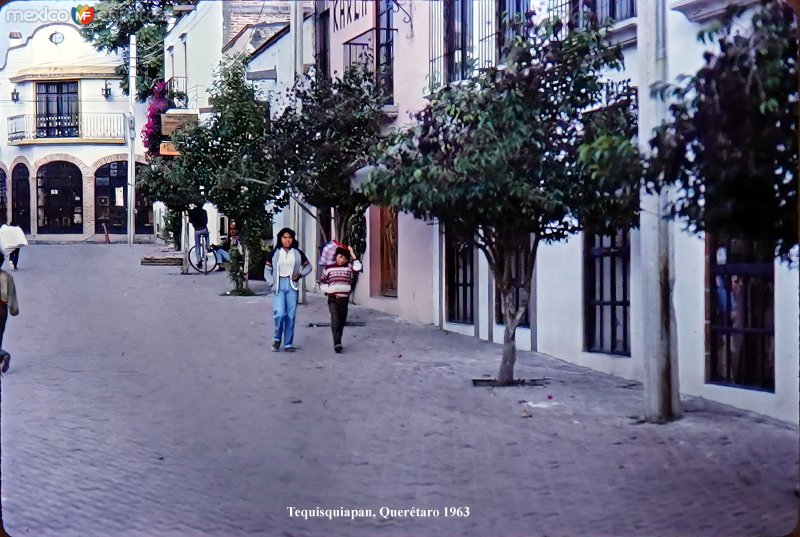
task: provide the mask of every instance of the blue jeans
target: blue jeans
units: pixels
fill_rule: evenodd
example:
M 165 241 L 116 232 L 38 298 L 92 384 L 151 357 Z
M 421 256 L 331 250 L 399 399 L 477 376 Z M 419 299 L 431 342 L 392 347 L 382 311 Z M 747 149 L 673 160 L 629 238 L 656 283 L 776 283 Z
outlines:
M 275 334 L 273 340 L 279 343 L 283 339 L 285 348 L 293 348 L 293 341 L 296 310 L 298 299 L 298 291 L 292 288 L 290 278 L 286 277 L 281 277 L 279 281 L 277 293 L 273 296 L 273 310 L 275 321 Z
M 220 264 L 224 262 L 230 262 L 231 259 L 229 253 L 221 248 L 214 250 L 217 263 Z
M 209 233 L 207 228 L 204 228 L 195 230 L 195 251 L 198 263 L 199 265 L 205 257 L 205 252 L 202 251 L 201 244 L 201 237 L 205 235 L 206 243 L 206 247 L 210 247 Z

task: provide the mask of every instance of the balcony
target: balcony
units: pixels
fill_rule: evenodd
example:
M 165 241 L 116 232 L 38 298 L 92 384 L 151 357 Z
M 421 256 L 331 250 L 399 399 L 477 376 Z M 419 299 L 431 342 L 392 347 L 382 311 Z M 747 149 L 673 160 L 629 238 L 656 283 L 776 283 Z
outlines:
M 168 94 L 168 98 L 172 100 L 176 108 L 188 108 L 187 79 L 185 76 L 172 76 L 167 82 Z
M 126 119 L 124 113 L 82 113 L 59 115 L 25 114 L 8 117 L 8 145 L 45 144 L 65 144 L 88 143 L 122 144 L 126 143 Z
M 375 81 L 384 93 L 385 100 L 384 105 L 391 106 L 394 102 L 394 39 L 395 29 L 378 29 L 370 30 L 344 43 L 343 48 L 344 66 L 345 70 L 358 65 L 366 65 L 375 77 Z

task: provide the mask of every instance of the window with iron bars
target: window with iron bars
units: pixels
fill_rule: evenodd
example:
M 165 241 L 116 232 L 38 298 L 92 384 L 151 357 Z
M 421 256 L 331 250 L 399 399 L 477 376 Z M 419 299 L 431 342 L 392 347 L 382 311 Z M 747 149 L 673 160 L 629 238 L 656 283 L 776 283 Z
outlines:
M 585 349 L 589 352 L 603 353 L 630 356 L 630 232 L 622 229 L 613 235 L 597 234 L 587 230 L 584 234 L 584 331 Z
M 432 91 L 442 86 L 468 77 L 472 69 L 473 34 L 472 30 L 473 0 L 442 0 L 431 2 L 430 31 L 430 44 L 429 85 Z M 482 0 L 478 0 L 478 6 L 487 3 Z
M 501 63 L 504 55 L 504 51 L 513 41 L 519 33 L 519 29 L 514 26 L 525 21 L 525 15 L 530 9 L 530 0 L 496 0 L 496 23 L 497 31 L 495 35 L 497 63 Z
M 707 234 L 706 322 L 707 382 L 770 391 L 775 390 L 775 307 L 774 262 L 772 249 L 768 244 L 741 238 L 729 238 Z
M 376 27 L 344 43 L 344 66 L 345 70 L 355 65 L 367 65 L 375 75 L 376 82 L 384 92 L 386 105 L 392 103 L 394 99 L 394 43 L 396 30 L 393 26 L 394 0 L 376 0 Z
M 580 27 L 587 10 L 597 15 L 600 25 L 609 22 L 619 22 L 636 16 L 636 0 L 550 0 L 548 8 L 550 17 L 557 17 L 563 21 L 572 21 Z
M 445 232 L 445 260 L 446 320 L 451 323 L 474 324 L 474 292 L 475 284 L 474 255 L 475 250 L 471 243 L 464 243 L 457 240 Z
M 466 78 L 472 75 L 475 69 L 486 68 L 496 65 L 501 61 L 504 49 L 519 32 L 511 23 L 523 20 L 525 15 L 530 9 L 530 0 L 435 0 L 430 3 L 430 25 L 429 88 L 431 92 L 443 86 Z

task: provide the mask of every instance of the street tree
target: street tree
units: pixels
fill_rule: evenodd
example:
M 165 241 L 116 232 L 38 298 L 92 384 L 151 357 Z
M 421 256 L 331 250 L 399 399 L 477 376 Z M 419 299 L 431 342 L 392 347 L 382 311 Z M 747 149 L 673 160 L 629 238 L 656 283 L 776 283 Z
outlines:
M 123 60 L 115 69 L 116 74 L 121 76 L 120 86 L 127 95 L 129 91 L 128 73 L 129 73 L 128 59 L 130 36 L 135 34 L 137 38 L 137 81 L 136 96 L 141 101 L 147 99 L 155 81 L 164 79 L 164 60 L 163 45 L 168 20 L 172 13 L 172 6 L 190 2 L 183 0 L 103 0 L 95 4 L 95 16 L 92 22 L 82 29 L 83 36 L 100 52 L 117 53 L 124 50 Z
M 255 89 L 246 80 L 246 58 L 240 55 L 225 60 L 216 74 L 214 82 L 209 91 L 209 102 L 214 111 L 209 119 L 188 129 L 179 131 L 174 138 L 176 148 L 181 155 L 176 161 L 175 169 L 187 182 L 194 181 L 210 202 L 235 221 L 240 242 L 244 247 L 244 257 L 242 269 L 231 271 L 238 291 L 246 291 L 249 260 L 262 251 L 262 240 L 271 224 L 273 213 L 288 205 L 288 186 L 284 174 L 278 173 L 275 163 L 276 156 L 270 144 L 271 132 L 268 106 L 259 100 Z
M 383 147 L 365 191 L 373 200 L 424 219 L 437 219 L 447 235 L 479 248 L 486 257 L 500 295 L 505 326 L 503 355 L 497 380 L 498 385 L 512 384 L 516 357 L 515 331 L 529 304 L 532 273 L 539 244 L 560 241 L 586 228 L 604 234 L 636 225 L 641 167 L 635 137 L 636 127 L 635 94 L 629 86 L 608 82 L 603 75 L 623 67 L 621 47 L 610 44 L 606 29 L 590 16 L 582 29 L 569 28 L 557 20 L 536 21 L 530 12 L 513 42 L 506 50 L 504 65 L 481 70 L 468 79 L 438 91 L 409 128 L 395 133 Z M 511 262 L 520 238 L 531 240 L 524 253 L 529 259 L 517 302 Z
M 368 163 L 371 149 L 381 137 L 381 130 L 385 117 L 382 109 L 385 102 L 385 94 L 366 62 L 349 67 L 341 77 L 328 78 L 315 73 L 298 79 L 293 87 L 285 95 L 285 108 L 273 121 L 272 131 L 274 137 L 275 153 L 283 156 L 282 168 L 288 177 L 293 191 L 301 196 L 302 200 L 320 209 L 334 209 L 334 224 L 337 238 L 361 252 L 365 251 L 365 213 L 370 204 L 368 199 L 351 184 L 356 170 Z
M 668 117 L 650 142 L 653 150 L 647 171 L 652 187 L 670 186 L 674 188 L 672 213 L 691 232 L 745 237 L 771 245 L 777 257 L 788 259 L 791 249 L 798 241 L 797 229 L 798 111 L 797 28 L 794 10 L 784 1 L 763 1 L 761 6 L 752 16 L 751 26 L 745 30 L 741 20 L 746 9 L 739 7 L 728 11 L 722 21 L 701 33 L 703 42 L 716 41 L 717 52 L 706 52 L 704 65 L 693 75 L 679 78 L 678 83 L 658 86 L 654 91 L 670 103 Z

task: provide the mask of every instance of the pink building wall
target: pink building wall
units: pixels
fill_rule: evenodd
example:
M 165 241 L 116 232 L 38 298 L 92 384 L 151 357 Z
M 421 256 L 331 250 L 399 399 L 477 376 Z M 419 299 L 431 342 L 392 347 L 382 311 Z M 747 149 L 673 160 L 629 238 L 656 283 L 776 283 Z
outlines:
M 356 303 L 400 316 L 408 320 L 424 323 L 434 323 L 434 272 L 435 268 L 434 253 L 437 243 L 434 227 L 407 214 L 398 214 L 398 255 L 397 298 L 380 296 L 380 209 L 372 206 L 368 211 L 368 250 L 364 256 L 364 274 L 356 291 Z M 397 108 L 397 118 L 387 124 L 387 130 L 398 128 L 410 121 L 409 115 L 423 108 L 426 102 L 424 98 L 428 84 L 429 24 L 429 2 L 422 0 L 408 0 L 399 2 L 410 17 L 400 10 L 393 13 L 394 43 L 394 103 Z M 386 0 L 330 0 L 325 3 L 330 12 L 330 71 L 341 74 L 345 65 L 345 43 L 376 28 L 376 9 Z

